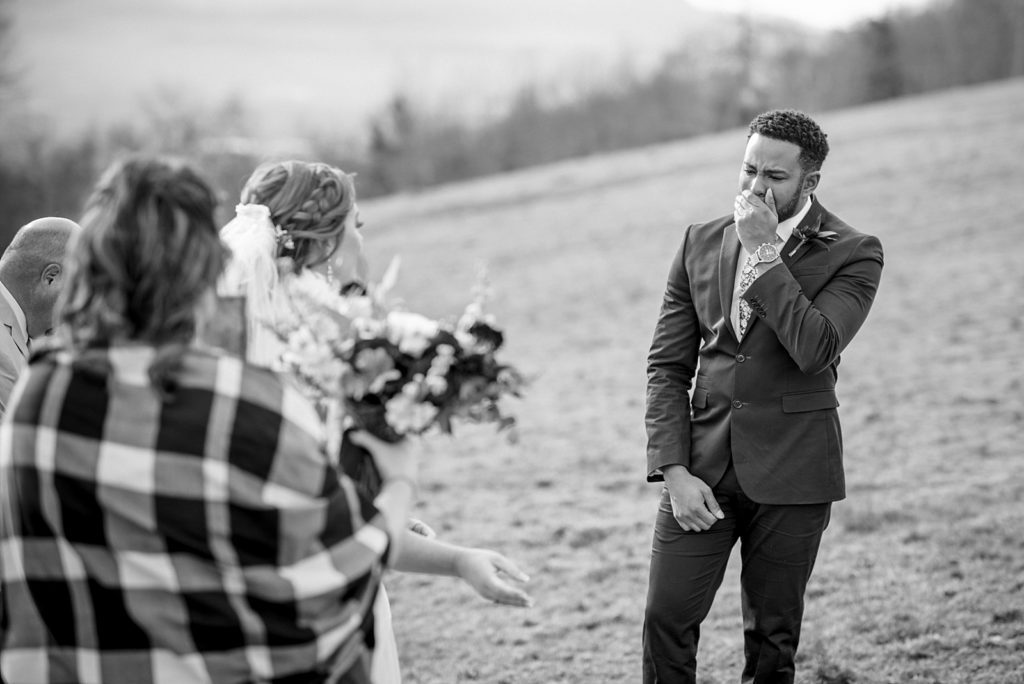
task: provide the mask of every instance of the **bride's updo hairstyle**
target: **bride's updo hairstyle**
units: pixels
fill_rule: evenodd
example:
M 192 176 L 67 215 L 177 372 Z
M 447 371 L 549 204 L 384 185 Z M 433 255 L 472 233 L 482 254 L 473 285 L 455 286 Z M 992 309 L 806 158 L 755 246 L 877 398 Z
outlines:
M 251 175 L 242 189 L 240 199 L 242 204 L 262 204 L 269 209 L 272 223 L 281 230 L 278 240 L 278 256 L 291 256 L 297 269 L 316 266 L 330 259 L 340 244 L 346 217 L 353 208 L 355 201 L 355 188 L 350 176 L 339 169 L 328 164 L 296 161 L 292 160 L 261 165 Z

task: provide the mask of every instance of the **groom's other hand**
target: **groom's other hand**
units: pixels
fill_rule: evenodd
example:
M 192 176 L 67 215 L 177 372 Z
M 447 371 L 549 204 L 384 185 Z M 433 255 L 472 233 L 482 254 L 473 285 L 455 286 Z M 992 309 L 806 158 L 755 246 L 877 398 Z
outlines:
M 514 585 L 510 580 L 521 583 L 527 582 L 530 578 L 510 560 L 496 552 L 484 549 L 464 548 L 456 560 L 456 569 L 458 576 L 468 584 L 482 597 L 500 604 L 522 607 L 529 607 L 533 605 L 533 599 L 520 588 Z
M 708 530 L 716 521 L 722 519 L 724 515 L 709 486 L 701 479 L 691 474 L 685 467 L 677 465 L 663 468 L 663 473 L 670 497 L 674 518 L 684 531 L 700 532 Z

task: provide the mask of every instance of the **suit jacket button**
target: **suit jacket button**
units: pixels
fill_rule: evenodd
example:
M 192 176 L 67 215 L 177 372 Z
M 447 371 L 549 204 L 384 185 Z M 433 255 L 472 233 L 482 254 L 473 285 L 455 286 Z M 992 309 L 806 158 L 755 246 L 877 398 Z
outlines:
M 744 363 L 746 359 L 745 355 L 741 354 L 737 354 L 736 357 L 736 361 L 739 363 Z
M 743 403 L 739 400 L 734 400 L 732 403 L 733 408 L 738 409 L 742 408 L 743 407 Z

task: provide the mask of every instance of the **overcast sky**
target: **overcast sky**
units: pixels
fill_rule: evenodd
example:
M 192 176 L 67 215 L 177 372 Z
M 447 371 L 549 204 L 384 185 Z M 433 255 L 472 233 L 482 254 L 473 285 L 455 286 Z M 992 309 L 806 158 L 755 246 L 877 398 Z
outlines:
M 929 0 L 637 0 L 218 0 L 14 0 L 8 5 L 14 17 L 12 63 L 21 75 L 24 105 L 62 131 L 76 131 L 90 125 L 105 125 L 137 115 L 140 104 L 160 88 L 177 90 L 191 100 L 211 105 L 237 95 L 255 109 L 271 134 L 284 135 L 306 126 L 344 131 L 362 130 L 368 116 L 399 88 L 431 106 L 463 111 L 493 106 L 520 83 L 597 79 L 624 62 L 641 68 L 706 24 L 708 10 L 728 10 L 786 17 L 821 29 L 834 28 L 896 8 L 921 6 Z

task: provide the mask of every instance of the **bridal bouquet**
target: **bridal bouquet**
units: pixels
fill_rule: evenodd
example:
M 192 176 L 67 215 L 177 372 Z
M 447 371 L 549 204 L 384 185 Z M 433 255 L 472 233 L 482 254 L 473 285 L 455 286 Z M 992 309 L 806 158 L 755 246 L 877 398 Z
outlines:
M 456 322 L 439 321 L 401 309 L 388 300 L 396 278 L 398 263 L 396 259 L 380 282 L 365 295 L 343 296 L 329 280 L 308 271 L 281 276 L 281 293 L 288 300 L 287 315 L 281 316 L 273 328 L 283 344 L 282 363 L 296 378 L 330 423 L 337 423 L 337 410 L 343 413 L 349 426 L 365 429 L 383 440 L 394 441 L 433 429 L 452 434 L 454 422 L 493 423 L 513 441 L 515 419 L 503 411 L 502 399 L 521 396 L 526 379 L 515 367 L 497 360 L 505 336 L 484 307 L 489 294 L 485 284 L 478 286 L 471 301 Z M 342 442 L 342 461 L 355 447 Z

